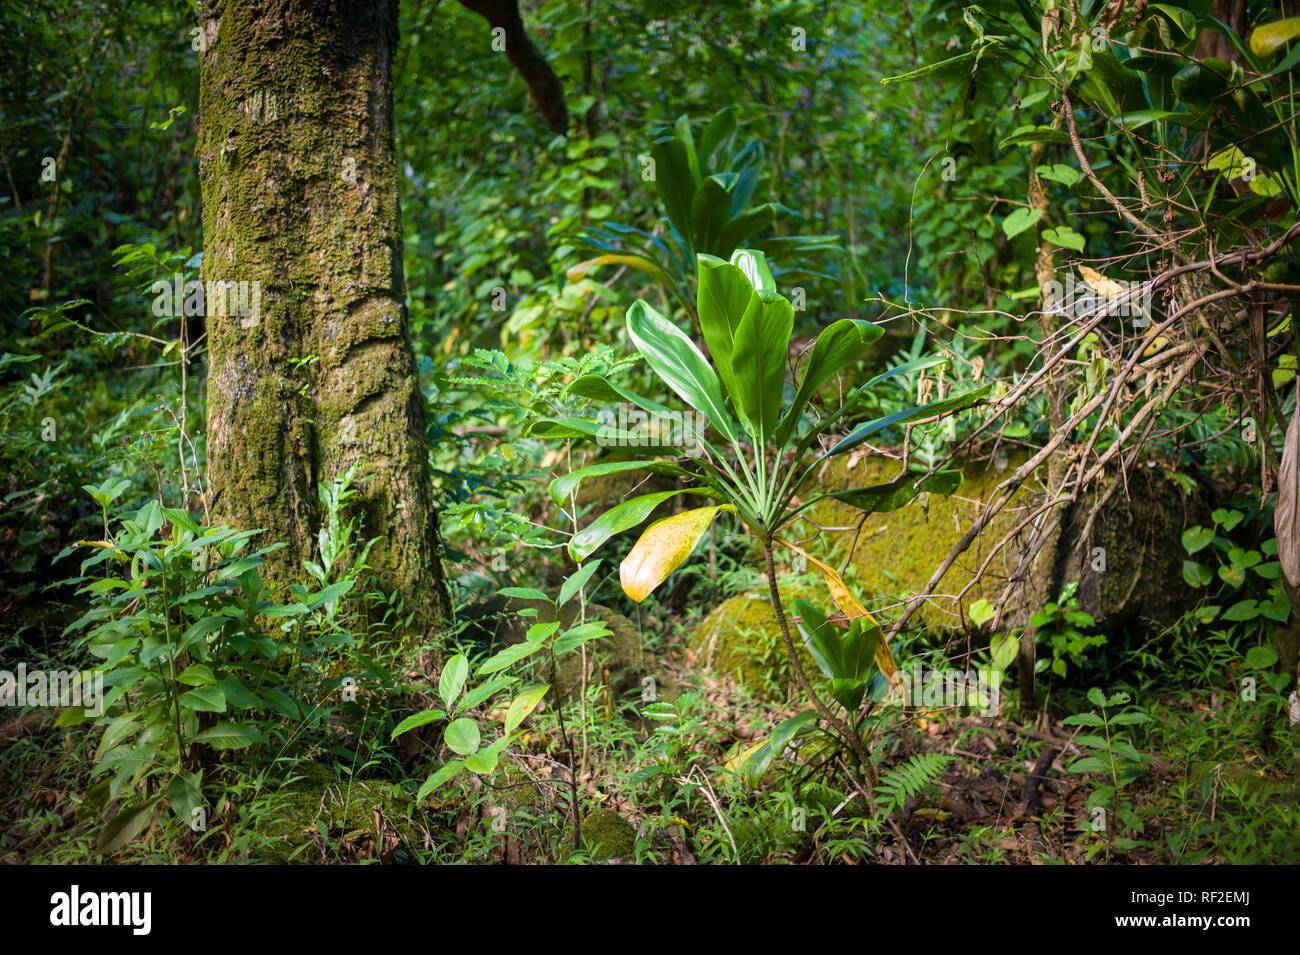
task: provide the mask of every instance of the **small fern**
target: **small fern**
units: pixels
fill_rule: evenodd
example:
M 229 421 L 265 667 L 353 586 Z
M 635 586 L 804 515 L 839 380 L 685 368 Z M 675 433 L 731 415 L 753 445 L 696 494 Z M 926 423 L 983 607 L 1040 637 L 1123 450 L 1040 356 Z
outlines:
M 908 798 L 915 797 L 941 777 L 953 756 L 936 753 L 921 753 L 913 756 L 907 761 L 886 771 L 881 777 L 876 786 L 877 807 L 884 816 L 892 815 L 901 809 Z

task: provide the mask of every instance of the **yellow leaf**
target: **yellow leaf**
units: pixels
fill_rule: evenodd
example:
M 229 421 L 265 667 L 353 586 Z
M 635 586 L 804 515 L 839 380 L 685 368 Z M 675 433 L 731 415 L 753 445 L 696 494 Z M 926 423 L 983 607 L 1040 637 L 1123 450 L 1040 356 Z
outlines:
M 1249 40 L 1250 48 L 1255 55 L 1262 58 L 1270 57 L 1279 49 L 1295 39 L 1300 33 L 1300 18 L 1291 17 L 1257 27 L 1252 33 Z
M 1126 291 L 1126 287 L 1115 281 L 1108 278 L 1087 266 L 1079 265 L 1078 269 L 1083 278 L 1092 288 L 1108 299 L 1118 297 Z
M 1170 344 L 1170 339 L 1163 335 L 1160 335 L 1155 338 L 1151 345 L 1146 348 L 1142 354 L 1142 357 L 1151 357 L 1158 353 Z
M 729 756 L 724 763 L 724 772 L 739 774 L 743 772 L 747 763 L 768 740 L 764 739 L 753 743 L 748 747 Z
M 866 618 L 880 629 L 881 635 L 875 654 L 876 663 L 883 676 L 893 685 L 902 685 L 893 680 L 897 667 L 887 643 L 885 631 L 859 601 L 853 596 L 840 576 L 833 568 L 809 554 L 797 545 L 780 538 L 775 538 L 776 542 L 781 544 L 802 556 L 810 563 L 818 567 L 825 579 L 834 601 L 839 608 L 849 619 Z
M 696 545 L 720 511 L 734 511 L 732 505 L 716 505 L 689 510 L 657 521 L 649 526 L 620 566 L 620 580 L 625 593 L 636 602 L 640 603 L 679 566 L 688 558 Z
M 624 265 L 641 272 L 664 284 L 671 284 L 669 277 L 656 263 L 642 256 L 609 254 L 581 262 L 571 267 L 565 274 L 570 282 L 579 282 L 591 268 L 610 264 Z

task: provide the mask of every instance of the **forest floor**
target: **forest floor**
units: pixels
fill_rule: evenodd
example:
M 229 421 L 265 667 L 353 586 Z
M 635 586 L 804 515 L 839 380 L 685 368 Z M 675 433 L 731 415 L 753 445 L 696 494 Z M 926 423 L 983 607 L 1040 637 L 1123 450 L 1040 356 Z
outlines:
M 760 698 L 723 675 L 688 661 L 690 652 L 671 642 L 661 656 L 681 688 L 675 722 L 656 724 L 594 689 L 585 708 L 566 707 L 571 751 L 548 710 L 491 779 L 467 776 L 467 788 L 438 791 L 417 805 L 411 793 L 429 771 L 428 750 L 396 757 L 375 722 L 331 720 L 319 734 L 271 757 L 243 755 L 209 768 L 209 785 L 226 789 L 202 835 L 160 818 L 111 861 L 153 862 L 246 861 L 334 863 L 640 861 L 665 863 L 886 864 L 1144 864 L 1296 861 L 1300 848 L 1294 733 L 1277 714 L 1217 688 L 1152 689 L 1143 700 L 1150 724 L 1124 727 L 1144 769 L 1116 793 L 1109 788 L 1111 769 L 1123 776 L 1123 759 L 1100 771 L 1077 772 L 1074 763 L 1098 752 L 1084 741 L 1102 730 L 1067 724 L 1054 706 L 1028 720 L 944 710 L 894 712 L 871 738 L 875 778 L 923 753 L 949 757 L 945 768 L 883 813 L 863 811 L 865 800 L 838 770 L 839 753 L 801 746 L 798 761 L 777 759 L 755 787 L 734 772 L 736 754 L 753 746 L 804 705 Z M 98 733 L 87 725 L 59 729 L 49 711 L 9 711 L 0 721 L 0 863 L 95 861 L 95 841 L 107 810 L 86 798 Z M 575 794 L 584 820 L 576 846 L 570 821 Z M 1013 690 L 1000 712 L 1017 716 Z

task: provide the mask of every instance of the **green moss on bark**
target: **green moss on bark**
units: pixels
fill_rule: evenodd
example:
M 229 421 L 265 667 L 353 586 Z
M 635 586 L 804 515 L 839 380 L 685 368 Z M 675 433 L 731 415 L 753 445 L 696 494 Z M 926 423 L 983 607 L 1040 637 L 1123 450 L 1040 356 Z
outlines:
M 204 203 L 204 280 L 258 282 L 261 303 L 256 315 L 209 315 L 208 452 L 213 518 L 236 526 L 267 528 L 266 542 L 285 541 L 265 570 L 270 583 L 281 586 L 302 579 L 301 559 L 311 556 L 321 516 L 317 489 L 353 467 L 368 478 L 360 494 L 366 535 L 380 538 L 370 557 L 384 591 L 401 593 L 419 628 L 430 632 L 447 618 L 448 604 L 439 562 L 441 548 L 427 465 L 425 412 L 407 327 L 391 98 L 391 55 L 396 40 L 395 3 L 330 4 L 313 0 L 255 5 L 242 0 L 208 0 L 199 15 L 206 47 L 201 56 L 197 150 Z

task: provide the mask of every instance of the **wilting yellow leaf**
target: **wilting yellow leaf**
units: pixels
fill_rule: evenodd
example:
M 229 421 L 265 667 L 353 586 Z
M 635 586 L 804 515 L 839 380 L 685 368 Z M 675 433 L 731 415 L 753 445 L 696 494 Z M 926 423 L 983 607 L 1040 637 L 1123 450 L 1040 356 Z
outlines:
M 881 638 L 877 646 L 875 656 L 876 663 L 883 676 L 894 685 L 893 675 L 897 672 L 897 667 L 887 643 L 885 631 L 859 601 L 853 596 L 840 576 L 833 568 L 809 554 L 797 545 L 780 538 L 774 538 L 777 542 L 802 556 L 810 563 L 818 567 L 826 581 L 834 601 L 842 613 L 851 619 L 864 617 L 877 626 L 881 633 Z
M 733 511 L 732 505 L 716 505 L 689 510 L 657 521 L 649 526 L 620 566 L 620 580 L 625 593 L 637 603 L 642 601 L 679 566 L 687 560 L 697 543 L 720 511 Z
M 1086 266 L 1079 265 L 1078 269 L 1083 278 L 1093 289 L 1109 299 L 1118 297 L 1127 291 L 1126 287 L 1115 281 Z
M 642 256 L 630 255 L 607 254 L 581 262 L 571 267 L 566 274 L 569 281 L 575 283 L 581 280 L 591 268 L 606 265 L 623 265 L 641 272 L 665 284 L 671 284 L 669 277 L 656 263 Z

